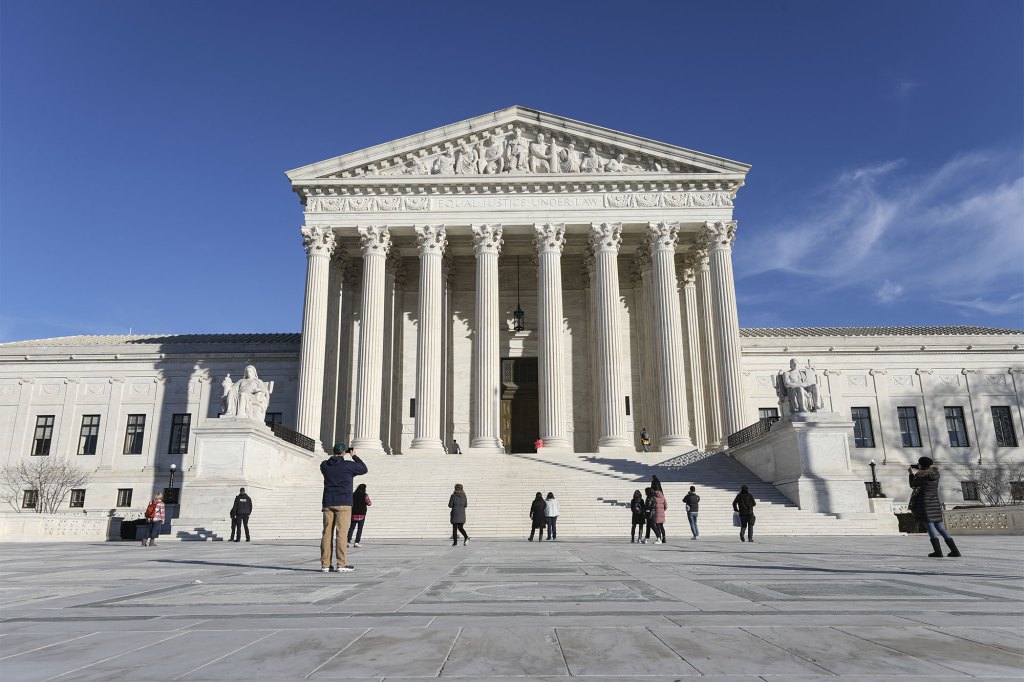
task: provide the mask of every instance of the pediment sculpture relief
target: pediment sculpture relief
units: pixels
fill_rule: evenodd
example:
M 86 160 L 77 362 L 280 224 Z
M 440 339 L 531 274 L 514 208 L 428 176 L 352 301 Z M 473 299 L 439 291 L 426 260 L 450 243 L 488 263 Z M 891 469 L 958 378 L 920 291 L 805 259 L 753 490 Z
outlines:
M 573 138 L 554 139 L 540 131 L 529 138 L 521 126 L 507 132 L 495 131 L 484 138 L 447 146 L 444 150 L 430 153 L 420 152 L 416 157 L 403 161 L 399 159 L 371 164 L 354 170 L 356 176 L 437 176 L 559 173 L 568 174 L 580 174 L 662 172 L 666 170 L 664 163 L 654 160 L 633 159 L 628 153 L 615 149 L 602 149 L 586 140 Z

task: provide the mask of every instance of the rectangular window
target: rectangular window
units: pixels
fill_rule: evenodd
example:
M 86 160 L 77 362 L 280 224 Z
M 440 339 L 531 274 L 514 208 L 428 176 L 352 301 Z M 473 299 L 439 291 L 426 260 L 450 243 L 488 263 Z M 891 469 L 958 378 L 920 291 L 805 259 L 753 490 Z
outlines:
M 78 451 L 78 455 L 96 455 L 100 422 L 100 415 L 83 415 L 80 436 Z
M 778 418 L 779 416 L 778 409 L 773 407 L 768 408 L 758 408 L 758 416 L 759 420 L 769 418 Z
M 860 448 L 874 448 L 875 446 L 871 421 L 870 407 L 852 407 L 852 417 L 854 424 L 854 435 L 855 447 Z
M 994 406 L 991 408 L 997 447 L 1017 447 L 1018 443 L 1013 424 L 1010 407 L 1006 406 Z
M 631 414 L 630 398 L 629 396 L 625 396 L 625 412 L 626 416 L 630 416 Z
M 191 414 L 174 414 L 172 418 L 172 423 L 168 451 L 169 454 L 187 454 L 189 439 Z
M 1010 492 L 1012 501 L 1019 504 L 1024 498 L 1024 481 L 1011 481 L 1010 486 Z
M 127 418 L 127 426 L 123 454 L 142 454 L 143 450 L 143 443 L 145 431 L 146 414 L 130 414 Z
M 38 491 L 34 490 L 24 490 L 23 495 L 22 508 L 29 509 L 35 509 L 38 501 Z
M 31 454 L 34 456 L 42 456 L 49 455 L 51 444 L 55 416 L 51 415 L 42 415 L 36 417 L 36 423 Z
M 70 492 L 70 502 L 69 506 L 72 508 L 80 508 L 84 507 L 85 497 L 85 489 L 72 489 Z
M 969 447 L 969 442 L 967 434 L 964 413 L 962 407 L 944 407 L 945 417 L 950 446 L 955 447 Z
M 898 407 L 897 409 L 903 447 L 921 447 L 920 433 L 919 428 L 916 407 Z
M 980 499 L 979 491 L 977 482 L 973 481 L 961 481 L 963 499 L 966 501 L 979 501 Z
M 416 418 L 416 402 L 415 398 L 410 398 L 409 405 L 409 418 Z
M 268 412 L 265 416 L 265 423 L 269 426 L 275 424 L 282 424 L 282 417 L 283 413 L 277 412 L 272 413 Z
M 132 497 L 133 489 L 118 489 L 117 494 L 117 507 L 131 507 L 132 503 Z

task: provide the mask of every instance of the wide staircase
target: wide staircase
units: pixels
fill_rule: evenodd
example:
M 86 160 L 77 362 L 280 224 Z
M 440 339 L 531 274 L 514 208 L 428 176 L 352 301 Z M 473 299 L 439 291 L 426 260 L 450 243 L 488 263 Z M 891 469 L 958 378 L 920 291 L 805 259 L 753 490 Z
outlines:
M 867 535 L 881 533 L 874 520 L 851 520 L 800 510 L 771 485 L 763 482 L 726 454 L 694 451 L 667 460 L 661 452 L 621 457 L 579 453 L 555 456 L 531 454 L 491 455 L 381 455 L 364 457 L 370 473 L 356 478 L 355 483 L 365 483 L 373 503 L 368 514 L 363 538 L 442 538 L 451 536 L 447 503 L 455 483 L 462 483 L 468 496 L 467 531 L 471 537 L 524 538 L 529 534 L 528 510 L 535 494 L 553 492 L 560 504 L 559 539 L 629 536 L 631 517 L 628 505 L 634 491 L 648 486 L 654 473 L 661 479 L 669 507 L 665 526 L 670 540 L 690 537 L 682 498 L 693 484 L 701 497 L 699 521 L 701 536 L 723 536 L 737 533 L 732 524 L 732 500 L 744 484 L 757 500 L 755 535 Z M 288 481 L 272 491 L 250 490 L 255 508 L 249 524 L 259 539 L 318 538 L 322 524 L 320 506 L 323 479 L 312 465 L 307 480 Z M 175 530 L 188 532 L 188 519 L 180 519 Z M 207 528 L 213 529 L 214 519 L 203 519 Z M 229 522 L 225 515 L 223 522 L 225 536 Z

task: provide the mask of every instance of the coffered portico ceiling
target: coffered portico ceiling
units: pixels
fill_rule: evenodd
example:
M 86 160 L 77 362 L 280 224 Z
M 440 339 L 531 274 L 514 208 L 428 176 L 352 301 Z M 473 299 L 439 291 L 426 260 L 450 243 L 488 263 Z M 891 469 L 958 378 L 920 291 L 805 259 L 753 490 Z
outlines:
M 382 221 L 394 226 L 432 220 L 466 224 L 477 221 L 500 221 L 508 225 L 533 222 L 526 214 L 542 213 L 549 219 L 582 224 L 595 220 L 647 221 L 667 219 L 687 223 L 731 218 L 733 200 L 750 167 L 745 164 L 517 106 L 298 168 L 286 174 L 305 207 L 307 224 L 344 225 Z

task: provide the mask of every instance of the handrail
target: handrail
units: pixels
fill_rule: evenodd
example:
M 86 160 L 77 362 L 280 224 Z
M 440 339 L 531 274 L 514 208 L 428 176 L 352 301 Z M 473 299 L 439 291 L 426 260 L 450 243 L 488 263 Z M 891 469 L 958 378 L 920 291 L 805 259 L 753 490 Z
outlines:
M 760 417 L 759 421 L 739 431 L 728 436 L 728 444 L 730 448 L 738 446 L 752 441 L 768 433 L 771 429 L 781 418 L 776 416 Z
M 315 443 L 314 439 L 310 438 L 279 423 L 274 423 L 269 425 L 274 435 L 288 443 L 298 446 L 311 452 L 315 452 Z

